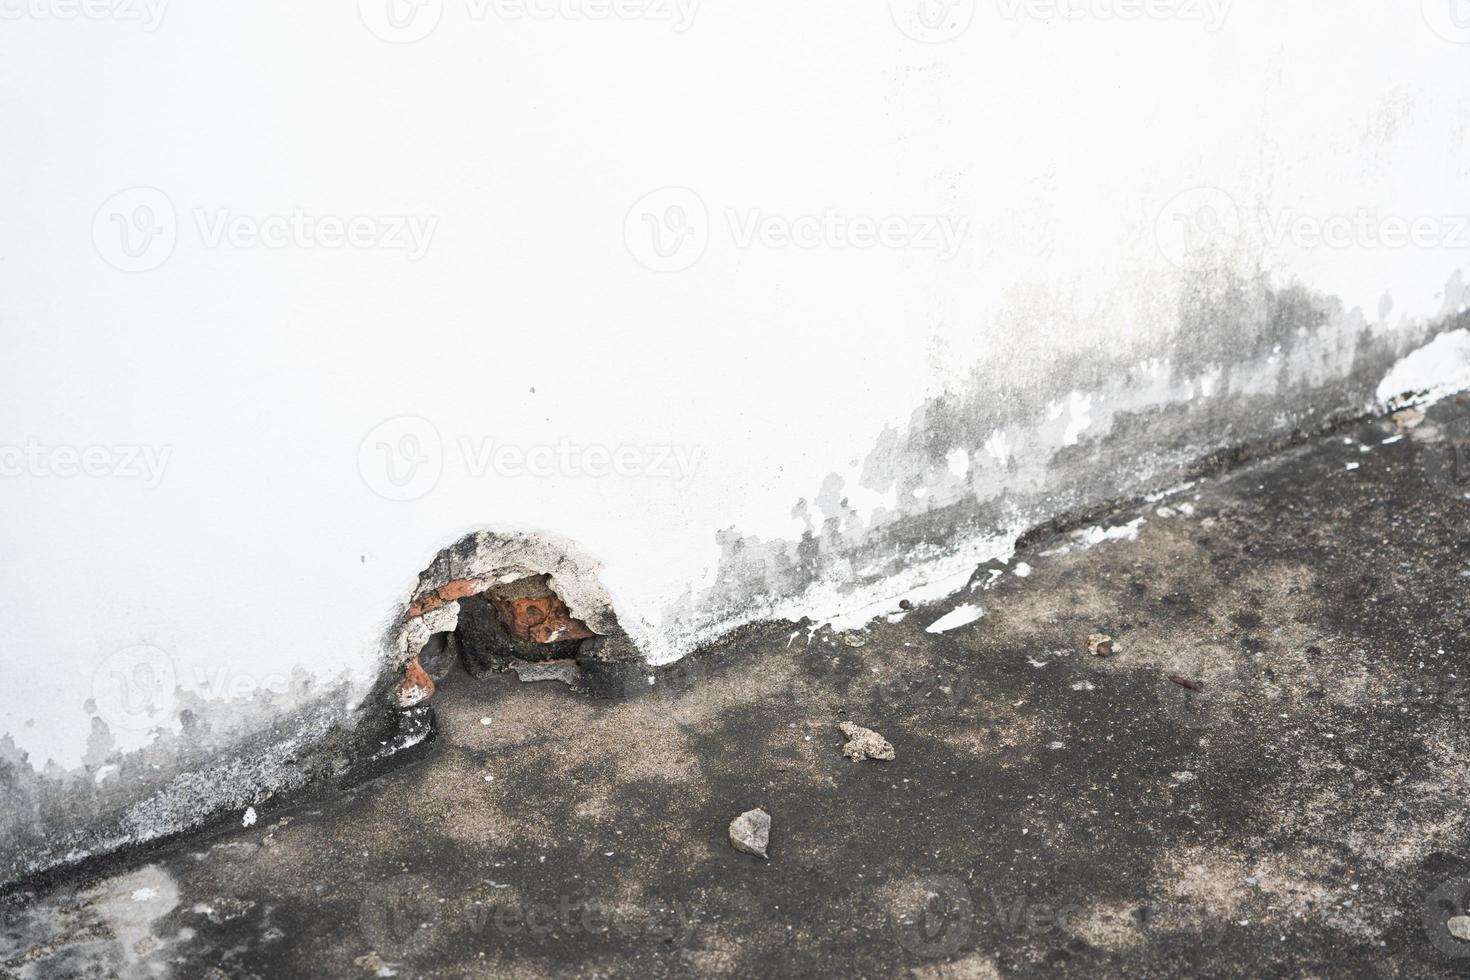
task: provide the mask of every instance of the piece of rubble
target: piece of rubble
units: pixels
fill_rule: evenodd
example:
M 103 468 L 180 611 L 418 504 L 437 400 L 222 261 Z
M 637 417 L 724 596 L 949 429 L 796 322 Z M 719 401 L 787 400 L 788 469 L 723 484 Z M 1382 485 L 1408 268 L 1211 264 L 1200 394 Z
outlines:
M 530 662 L 517 659 L 510 662 L 510 668 L 515 672 L 522 683 L 558 681 L 572 687 L 578 686 L 582 676 L 580 669 L 574 660 L 562 660 Z
M 759 807 L 739 815 L 729 824 L 729 837 L 732 844 L 738 851 L 768 859 L 768 850 L 771 816 Z
M 406 709 L 414 706 L 429 698 L 436 690 L 432 679 L 424 670 L 415 656 L 405 667 L 403 677 L 393 686 L 390 697 L 398 707 Z
M 843 754 L 852 761 L 860 761 L 866 758 L 888 761 L 894 759 L 896 755 L 893 745 L 876 732 L 849 722 L 842 722 L 838 727 L 850 739 L 843 747 Z
M 375 951 L 358 957 L 353 960 L 354 965 L 365 971 L 369 972 L 378 977 L 392 977 L 397 975 L 397 971 Z
M 1391 414 L 1391 419 L 1401 431 L 1408 431 L 1416 428 L 1426 419 L 1423 411 L 1413 408 L 1407 408 Z
M 844 633 L 843 638 L 844 645 L 854 648 L 860 648 L 865 646 L 867 641 L 864 637 L 856 633 Z
M 1090 634 L 1087 641 L 1089 653 L 1095 656 L 1104 657 L 1111 656 L 1114 651 L 1114 640 L 1107 634 Z
M 1451 935 L 1460 940 L 1470 942 L 1470 916 L 1460 915 L 1452 917 L 1446 922 L 1446 926 Z

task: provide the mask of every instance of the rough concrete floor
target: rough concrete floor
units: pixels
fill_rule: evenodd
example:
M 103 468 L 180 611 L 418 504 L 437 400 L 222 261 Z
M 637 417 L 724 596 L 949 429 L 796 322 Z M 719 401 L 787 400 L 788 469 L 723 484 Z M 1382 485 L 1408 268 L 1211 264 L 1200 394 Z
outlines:
M 1041 535 L 999 577 L 981 569 L 972 593 L 851 635 L 767 627 L 738 635 L 629 700 L 598 703 L 554 685 L 455 678 L 436 699 L 441 734 L 430 756 L 324 805 L 260 813 L 256 825 L 167 847 L 119 869 L 5 899 L 0 968 L 3 977 L 663 977 L 667 976 L 1018 977 L 1425 977 L 1470 975 L 1470 946 L 1446 926 L 1470 895 L 1470 735 L 1466 735 L 1470 566 L 1470 485 L 1457 481 L 1449 417 L 1470 412 L 1447 402 L 1407 436 L 1382 420 L 1242 468 L 1098 522 L 1113 533 Z M 759 805 L 773 816 L 769 861 L 734 851 L 725 836 L 732 817 Z M 844 759 L 842 720 L 874 727 L 897 747 L 894 762 Z M 936 636 L 924 627 L 966 600 L 983 606 L 983 619 Z M 1116 638 L 1113 657 L 1089 656 L 1085 639 L 1098 631 Z

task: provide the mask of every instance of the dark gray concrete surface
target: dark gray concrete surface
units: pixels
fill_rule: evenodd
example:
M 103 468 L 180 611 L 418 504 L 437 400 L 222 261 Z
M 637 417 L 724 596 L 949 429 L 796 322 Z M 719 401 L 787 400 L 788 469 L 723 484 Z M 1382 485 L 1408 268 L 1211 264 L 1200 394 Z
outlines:
M 1470 975 L 1470 946 L 1445 925 L 1470 902 L 1470 599 L 1470 459 L 1454 457 L 1470 408 L 1446 401 L 1410 432 L 1381 419 L 1212 477 L 1170 496 L 1030 537 L 1012 564 L 977 570 L 971 593 L 850 634 L 776 623 L 740 632 L 625 699 L 598 699 L 508 677 L 451 677 L 434 701 L 439 734 L 424 758 L 331 800 L 260 812 L 256 824 L 189 839 L 0 897 L 0 977 L 661 977 L 706 976 L 977 977 L 1441 977 Z M 760 805 L 773 816 L 769 861 L 733 850 L 725 835 L 731 818 Z M 845 760 L 840 721 L 873 727 L 896 746 L 893 762 Z M 936 636 L 924 628 L 962 601 L 984 607 L 979 621 Z M 1098 631 L 1115 637 L 1113 657 L 1090 657 L 1085 640 Z

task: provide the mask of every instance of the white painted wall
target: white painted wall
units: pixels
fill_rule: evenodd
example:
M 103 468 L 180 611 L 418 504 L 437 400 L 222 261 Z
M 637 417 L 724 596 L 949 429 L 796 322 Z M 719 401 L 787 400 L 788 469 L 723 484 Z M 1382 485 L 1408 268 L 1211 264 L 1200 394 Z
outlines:
M 593 20 L 568 0 L 543 19 L 461 0 L 400 7 L 416 43 L 388 43 L 387 2 L 136 5 L 97 0 L 106 16 L 59 19 L 67 0 L 0 0 L 0 164 L 6 203 L 0 223 L 0 465 L 0 594 L 6 628 L 0 725 L 35 764 L 78 765 L 90 734 L 85 701 L 97 696 L 120 748 L 144 745 L 149 733 L 116 722 L 139 663 L 174 672 L 180 685 L 220 699 L 304 670 L 369 676 L 388 621 L 436 550 L 478 526 L 553 530 L 599 558 L 624 623 L 655 661 L 686 653 L 698 630 L 665 628 L 668 607 L 712 578 L 719 530 L 794 539 L 804 528 L 792 506 L 841 474 L 859 511 L 898 506 L 892 494 L 850 488 L 879 433 L 984 362 L 1042 378 L 1060 355 L 1106 340 L 1169 356 L 1185 256 L 1174 218 L 1216 206 L 1232 231 L 1209 257 L 1339 298 L 1384 333 L 1459 306 L 1444 284 L 1467 264 L 1467 40 L 1449 1 L 1155 2 L 1139 20 L 1100 0 L 1064 19 L 1038 3 L 954 3 L 932 31 L 903 4 L 719 0 Z M 830 211 L 850 219 L 935 216 L 965 224 L 955 250 L 741 244 L 751 213 L 786 220 Z M 669 447 L 692 471 L 591 477 L 556 463 L 542 476 L 473 471 L 461 441 L 480 447 Z M 257 224 L 299 210 L 315 218 L 412 219 L 422 238 L 411 248 L 213 242 L 221 219 Z M 1325 219 L 1362 210 L 1382 219 L 1433 219 L 1419 246 L 1385 248 L 1355 229 L 1344 248 L 1272 241 L 1256 217 Z M 418 435 L 439 477 L 397 501 L 376 444 Z M 665 259 L 656 254 L 645 217 L 675 223 L 682 205 L 696 233 Z M 103 476 L 57 476 L 57 447 L 109 447 L 90 462 Z M 156 454 L 156 480 L 116 473 L 119 446 Z M 1060 410 L 1074 439 L 1088 437 L 1085 392 Z M 134 226 L 128 256 L 116 221 L 163 229 L 147 248 Z

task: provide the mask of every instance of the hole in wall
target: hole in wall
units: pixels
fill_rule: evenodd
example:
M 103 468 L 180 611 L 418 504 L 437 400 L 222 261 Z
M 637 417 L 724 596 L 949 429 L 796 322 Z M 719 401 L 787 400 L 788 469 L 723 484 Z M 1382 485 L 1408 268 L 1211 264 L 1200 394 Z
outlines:
M 434 690 L 461 669 L 477 679 L 512 670 L 524 681 L 560 681 L 575 689 L 596 693 L 625 690 L 629 676 L 638 671 L 644 661 L 620 628 L 611 602 L 597 578 L 596 564 L 565 542 L 542 535 L 487 532 L 471 534 L 440 552 L 422 574 L 396 631 L 395 680 L 387 695 L 399 709 L 411 709 L 432 697 Z

